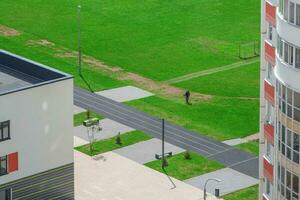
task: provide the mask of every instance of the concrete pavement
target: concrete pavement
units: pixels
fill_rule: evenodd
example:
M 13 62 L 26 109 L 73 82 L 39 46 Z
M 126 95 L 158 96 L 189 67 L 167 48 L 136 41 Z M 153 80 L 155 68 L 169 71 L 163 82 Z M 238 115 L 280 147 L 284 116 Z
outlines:
M 124 86 L 126 87 L 122 87 L 113 89 L 105 90 L 98 92 L 95 93 L 105 97 L 118 102 L 124 102 L 139 99 L 151 96 L 155 95 L 154 94 L 136 87 L 132 86 Z
M 100 132 L 95 135 L 95 139 L 98 140 L 100 140 L 110 138 L 115 136 L 120 132 L 121 134 L 129 132 L 136 130 L 132 128 L 109 119 L 102 119 L 104 120 L 100 120 L 100 125 L 102 129 Z M 82 125 L 81 126 L 75 127 L 74 128 L 74 147 L 89 143 L 89 140 L 87 134 L 87 128 Z
M 258 158 L 250 154 L 240 150 L 218 141 L 216 141 L 173 124 L 166 122 L 165 130 L 166 136 L 166 141 L 172 144 L 180 147 L 184 149 L 188 149 L 208 158 L 219 162 L 230 168 L 234 169 L 240 172 L 258 179 Z M 80 107 L 89 109 L 106 117 L 133 128 L 148 133 L 157 138 L 161 138 L 161 120 L 120 103 L 99 95 L 91 93 L 83 89 L 75 88 L 74 91 L 74 104 Z
M 115 150 L 113 152 L 130 159 L 137 162 L 141 164 L 143 164 L 156 160 L 155 155 L 156 154 L 161 154 L 162 144 L 161 140 L 154 138 L 149 140 L 141 142 L 125 147 Z M 185 151 L 184 149 L 168 143 L 165 143 L 165 152 L 172 152 L 173 154 L 174 155 Z
M 185 183 L 172 178 L 171 180 L 175 183 L 176 187 L 175 188 L 166 175 L 146 167 L 137 163 L 112 152 L 110 152 L 103 154 L 95 160 L 88 156 L 74 150 L 75 174 L 75 199 L 78 200 L 202 200 L 203 194 L 202 190 L 199 189 Z M 206 200 L 216 200 L 218 199 L 210 195 Z
M 221 180 L 221 183 L 211 182 L 207 185 L 207 191 L 211 193 L 213 193 L 216 187 L 220 189 L 220 193 L 222 196 L 251 186 L 258 184 L 258 179 L 251 177 L 232 169 L 228 168 L 224 168 L 224 169 L 219 170 L 199 176 L 198 177 L 194 177 L 185 181 L 185 182 L 194 186 L 198 188 L 203 189 L 206 181 L 207 180 L 211 178 L 217 178 Z

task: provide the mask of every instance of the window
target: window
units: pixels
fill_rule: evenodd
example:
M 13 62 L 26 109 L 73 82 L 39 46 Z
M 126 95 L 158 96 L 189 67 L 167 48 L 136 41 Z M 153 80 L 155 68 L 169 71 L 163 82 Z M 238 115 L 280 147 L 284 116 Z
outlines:
M 277 50 L 280 58 L 282 58 L 283 54 L 283 42 L 279 36 L 278 37 L 278 45 L 277 43 L 278 47 Z
M 288 4 L 288 0 L 285 0 L 284 3 L 284 19 L 287 20 L 288 20 L 288 11 L 289 7 Z
M 289 47 L 288 49 L 288 44 L 286 43 L 284 43 L 284 62 L 288 63 L 289 55 L 288 57 L 289 49 L 288 51 Z
M 299 48 L 295 48 L 295 67 L 299 69 L 300 69 L 300 49 Z
M 266 147 L 266 155 L 269 159 L 270 161 L 272 158 L 272 143 L 271 145 L 268 141 Z
M 267 65 L 267 79 L 270 80 L 271 80 L 273 69 L 273 68 L 272 64 L 268 62 Z
M 266 193 L 270 198 L 271 194 L 271 184 L 267 179 L 266 181 Z
M 3 200 L 11 200 L 11 188 L 8 189 L 0 190 L 0 199 Z
M 0 125 L 0 142 L 6 140 L 10 139 L 10 122 L 8 121 L 4 121 L 6 122 L 1 122 Z
M 296 25 L 300 26 L 300 6 L 298 3 L 296 6 Z
M 268 29 L 268 38 L 271 42 L 272 41 L 273 35 L 273 28 L 271 24 L 269 24 Z
M 294 55 L 294 47 L 290 45 L 288 45 L 289 49 L 288 51 L 289 55 L 288 63 L 291 65 L 293 65 L 294 61 L 293 57 Z
M 295 4 L 293 2 L 289 2 L 289 22 L 294 24 L 295 22 Z
M 293 142 L 293 161 L 298 164 L 299 164 L 299 135 L 296 133 L 294 133 Z
M 280 0 L 279 5 L 279 11 L 282 15 L 283 13 L 283 6 L 284 2 L 283 1 L 285 0 Z
M 298 199 L 299 193 L 299 177 L 297 175 L 293 175 L 293 182 L 292 180 L 293 184 L 293 197 L 294 199 Z
M 1 157 L 0 158 L 0 176 L 5 175 L 8 173 L 7 164 L 7 156 L 3 156 Z

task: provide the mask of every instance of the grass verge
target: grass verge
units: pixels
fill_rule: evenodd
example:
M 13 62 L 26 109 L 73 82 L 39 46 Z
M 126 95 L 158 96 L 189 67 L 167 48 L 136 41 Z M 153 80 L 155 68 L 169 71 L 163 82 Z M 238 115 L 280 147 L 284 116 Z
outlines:
M 83 121 L 87 119 L 87 111 L 85 112 L 79 113 L 74 115 L 73 118 L 74 127 L 82 125 Z M 93 118 L 98 118 L 101 119 L 99 120 L 104 119 L 104 117 L 99 115 L 99 114 L 92 112 L 90 112 L 90 117 Z
M 259 156 L 259 142 L 257 141 L 252 141 L 250 142 L 249 142 L 237 145 L 238 146 L 234 146 L 242 150 L 254 155 Z
M 122 143 L 121 145 L 117 144 L 116 143 L 116 136 L 108 139 L 102 140 L 95 142 L 94 146 L 94 150 L 91 154 L 90 150 L 90 146 L 89 144 L 80 146 L 79 147 L 75 147 L 75 149 L 81 152 L 91 156 L 97 155 L 103 153 L 117 149 L 134 144 L 139 142 L 148 140 L 152 138 L 152 137 L 140 131 L 131 131 L 133 132 L 126 133 L 121 135 L 121 139 Z
M 215 161 L 209 160 L 193 152 L 190 152 L 191 156 L 189 160 L 184 158 L 184 153 L 181 153 L 173 156 L 169 158 L 168 159 L 169 166 L 165 167 L 166 172 L 171 176 L 179 180 L 184 180 L 197 176 L 214 171 L 215 171 L 224 167 L 224 166 Z M 164 173 L 164 172 L 161 167 L 161 162 L 160 160 L 156 160 L 145 164 L 147 166 L 151 168 L 160 172 Z
M 220 98 L 213 98 L 213 100 L 194 103 L 192 106 L 188 106 L 181 102 L 174 100 L 166 99 L 156 96 L 146 98 L 129 102 L 127 104 L 140 110 L 160 118 L 164 118 L 176 124 L 195 131 L 200 134 L 222 141 L 235 138 L 242 138 L 258 132 L 259 102 L 256 100 L 228 99 Z
M 236 192 L 226 195 L 222 197 L 225 200 L 254 200 L 258 199 L 258 185 L 256 185 Z

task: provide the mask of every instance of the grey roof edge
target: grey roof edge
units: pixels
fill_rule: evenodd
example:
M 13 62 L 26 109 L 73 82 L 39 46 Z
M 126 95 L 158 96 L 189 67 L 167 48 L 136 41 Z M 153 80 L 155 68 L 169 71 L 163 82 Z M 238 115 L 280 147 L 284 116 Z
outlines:
M 15 54 L 2 49 L 0 49 L 0 53 L 4 53 L 8 55 L 12 56 L 25 62 L 27 62 L 42 68 L 59 74 L 63 76 L 64 77 L 53 79 L 48 81 L 44 81 L 40 83 L 38 83 L 28 86 L 21 87 L 16 89 L 10 90 L 0 93 L 0 96 L 3 96 L 9 94 L 34 88 L 49 84 L 74 78 L 75 77 L 71 75 L 56 69 L 50 67 L 40 63 L 34 61 L 21 56 Z
M 73 78 L 73 76 L 71 75 L 56 69 L 52 68 L 51 67 L 29 59 L 15 54 L 7 51 L 3 49 L 0 49 L 0 52 L 3 53 L 7 54 L 14 57 L 24 61 L 35 65 L 48 70 L 58 73 L 67 77 L 69 77 Z

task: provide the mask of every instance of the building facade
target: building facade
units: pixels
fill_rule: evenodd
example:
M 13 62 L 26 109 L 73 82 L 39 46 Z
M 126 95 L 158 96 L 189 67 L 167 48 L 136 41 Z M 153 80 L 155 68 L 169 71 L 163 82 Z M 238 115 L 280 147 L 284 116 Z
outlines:
M 73 78 L 68 75 L 34 62 L 7 52 L 0 50 L 0 200 L 20 199 L 24 200 L 59 199 L 74 199 L 74 177 L 72 124 L 73 125 L 72 117 L 73 93 Z
M 260 127 L 261 138 L 260 141 L 260 188 L 259 199 L 270 200 L 300 200 L 299 185 L 300 168 L 299 161 L 300 121 L 300 0 L 262 0 L 261 5 L 262 12 L 261 25 L 262 56 L 261 57 L 261 98 Z

